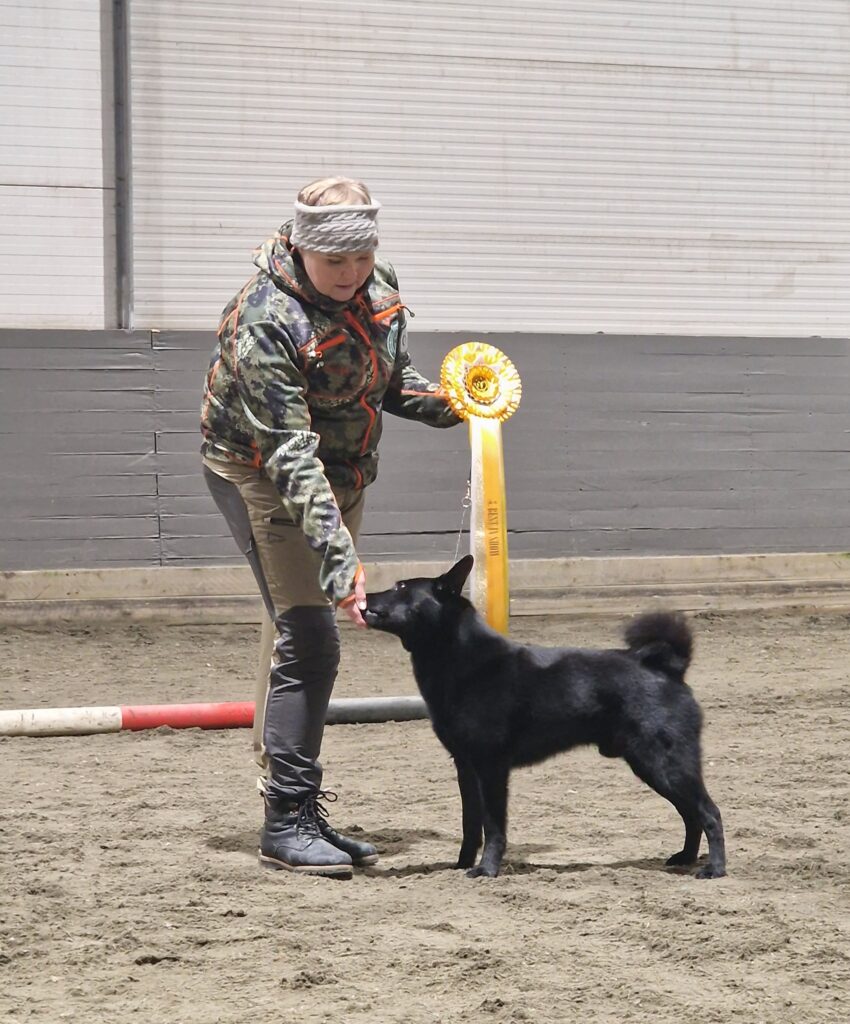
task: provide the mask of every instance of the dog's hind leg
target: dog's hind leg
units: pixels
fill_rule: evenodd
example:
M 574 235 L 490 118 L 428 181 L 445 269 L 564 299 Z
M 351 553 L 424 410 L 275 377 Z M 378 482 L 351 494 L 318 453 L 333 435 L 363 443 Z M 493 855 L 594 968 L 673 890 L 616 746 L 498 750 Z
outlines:
M 668 858 L 666 866 L 692 865 L 697 859 L 702 833 L 705 832 L 709 847 L 709 860 L 697 874 L 700 879 L 725 876 L 725 847 L 720 812 L 708 796 L 700 778 L 682 770 L 681 766 L 665 752 L 657 749 L 651 753 L 644 749 L 640 752 L 630 751 L 625 755 L 625 759 L 637 776 L 660 795 L 672 803 L 683 819 L 685 826 L 685 842 L 682 850 Z
M 506 846 L 508 787 L 510 768 L 509 763 L 491 762 L 486 764 L 478 763 L 475 766 L 481 797 L 484 834 L 484 848 L 479 864 L 467 872 L 467 877 L 497 877 Z
M 670 797 L 685 821 L 686 827 L 685 847 L 681 852 L 668 859 L 667 865 L 692 864 L 696 862 L 701 836 L 704 831 L 708 842 L 708 862 L 697 871 L 696 878 L 710 878 L 721 877 L 726 874 L 725 842 L 721 816 L 719 810 L 707 793 L 701 781 L 694 784 L 690 783 L 691 794 L 684 801 L 676 797 Z
M 455 763 L 462 806 L 462 842 L 456 867 L 462 869 L 472 868 L 482 843 L 483 832 L 481 794 L 477 775 L 469 763 L 455 759 Z
M 671 798 L 671 800 L 684 821 L 685 827 L 685 839 L 683 849 L 672 855 L 666 860 L 665 865 L 669 867 L 676 866 L 687 866 L 695 864 L 698 858 L 700 844 L 703 832 L 698 815 L 691 808 L 683 807 L 678 800 Z
M 697 878 L 715 878 L 724 876 L 726 872 L 725 840 L 721 816 L 719 810 L 709 796 L 704 786 L 700 785 L 700 793 L 698 807 L 702 828 L 706 835 L 709 849 L 709 857 L 707 862 L 697 873 Z

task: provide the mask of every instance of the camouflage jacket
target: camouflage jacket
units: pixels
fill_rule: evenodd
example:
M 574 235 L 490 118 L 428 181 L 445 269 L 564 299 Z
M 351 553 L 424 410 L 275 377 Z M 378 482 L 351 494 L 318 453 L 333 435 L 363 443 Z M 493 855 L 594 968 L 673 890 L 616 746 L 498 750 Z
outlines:
M 201 422 L 206 457 L 253 464 L 273 481 L 290 516 L 303 530 L 310 545 L 322 555 L 320 585 L 329 598 L 338 602 L 351 593 L 358 560 L 350 535 L 343 524 L 331 487 L 364 488 L 376 478 L 383 410 L 441 428 L 460 422 L 435 384 L 424 379 L 412 365 L 407 349 L 406 320 L 393 267 L 377 260 L 373 274 L 351 301 L 342 304 L 317 292 L 290 249 L 288 224 L 254 254 L 258 272 L 224 309 L 204 389 Z

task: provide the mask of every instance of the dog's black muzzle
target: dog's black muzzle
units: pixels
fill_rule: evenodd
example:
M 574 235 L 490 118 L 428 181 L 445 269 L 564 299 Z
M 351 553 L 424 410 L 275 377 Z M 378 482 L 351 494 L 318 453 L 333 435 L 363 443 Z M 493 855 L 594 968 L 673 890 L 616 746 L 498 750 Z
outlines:
M 377 628 L 382 620 L 386 617 L 386 613 L 369 607 L 367 603 L 367 608 L 362 611 L 362 616 L 367 625 L 368 626 Z

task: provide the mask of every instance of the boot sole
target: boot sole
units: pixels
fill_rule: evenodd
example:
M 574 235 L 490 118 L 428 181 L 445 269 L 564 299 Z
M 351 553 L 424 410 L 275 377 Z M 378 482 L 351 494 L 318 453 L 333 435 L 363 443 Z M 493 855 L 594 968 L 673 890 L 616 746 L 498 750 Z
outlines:
M 379 854 L 376 854 L 353 860 L 353 865 L 356 867 L 362 867 L 374 865 L 379 861 Z
M 293 873 L 318 875 L 350 878 L 352 874 L 352 865 L 348 864 L 308 865 L 291 865 L 277 859 L 269 857 L 258 852 L 259 865 L 266 870 L 281 871 L 288 871 Z

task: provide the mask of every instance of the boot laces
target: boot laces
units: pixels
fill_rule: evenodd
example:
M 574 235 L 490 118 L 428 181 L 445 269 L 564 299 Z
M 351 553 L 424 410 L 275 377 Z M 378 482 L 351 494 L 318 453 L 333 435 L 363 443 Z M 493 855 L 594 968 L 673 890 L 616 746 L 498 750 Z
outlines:
M 319 828 L 321 819 L 327 820 L 330 812 L 321 801 L 334 802 L 339 798 L 335 792 L 319 790 L 316 794 L 305 799 L 299 806 L 296 822 L 296 831 L 300 833 L 315 836 L 320 834 Z

